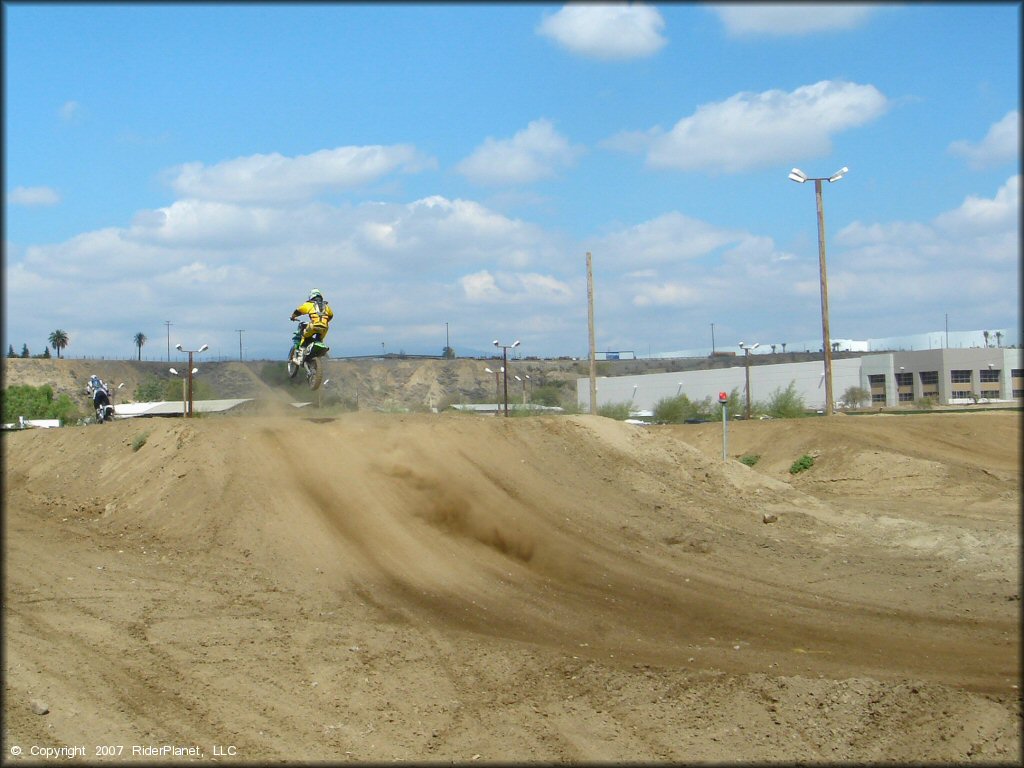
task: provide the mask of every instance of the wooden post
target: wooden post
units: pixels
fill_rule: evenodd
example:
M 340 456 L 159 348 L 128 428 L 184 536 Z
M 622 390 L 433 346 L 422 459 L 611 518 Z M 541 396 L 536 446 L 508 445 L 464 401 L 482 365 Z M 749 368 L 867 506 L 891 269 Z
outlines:
M 829 310 L 827 288 L 825 232 L 822 196 L 822 179 L 815 179 L 815 186 L 819 243 L 820 286 L 823 338 L 823 353 L 825 380 L 825 402 L 824 415 L 829 416 L 833 415 L 832 368 L 832 354 L 829 327 Z
M 590 414 L 597 414 L 596 377 L 596 357 L 594 323 L 593 281 L 592 268 L 592 254 L 587 251 L 586 258 L 587 281 L 588 315 L 589 359 L 589 378 Z

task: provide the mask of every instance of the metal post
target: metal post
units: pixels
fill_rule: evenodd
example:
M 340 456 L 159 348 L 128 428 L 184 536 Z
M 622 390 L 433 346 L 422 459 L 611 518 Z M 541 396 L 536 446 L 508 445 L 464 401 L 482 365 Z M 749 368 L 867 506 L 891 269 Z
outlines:
M 815 191 L 817 211 L 817 219 L 819 235 L 819 254 L 823 347 L 825 382 L 825 393 L 826 399 L 824 411 L 824 415 L 829 416 L 833 414 L 832 370 L 832 355 L 829 330 L 829 317 L 826 264 L 826 253 L 822 191 L 822 179 L 815 179 Z
M 170 349 L 169 336 L 169 330 L 171 325 L 171 321 L 165 321 L 165 325 L 167 326 L 167 361 L 169 362 Z
M 715 323 L 711 323 L 711 328 L 712 350 L 712 356 L 716 355 L 715 354 L 715 346 L 714 327 Z
M 242 351 L 242 334 L 244 331 L 244 329 L 236 329 L 239 334 L 239 361 L 241 362 L 243 358 Z
M 723 436 L 722 458 L 724 463 L 727 459 L 727 403 L 722 403 Z

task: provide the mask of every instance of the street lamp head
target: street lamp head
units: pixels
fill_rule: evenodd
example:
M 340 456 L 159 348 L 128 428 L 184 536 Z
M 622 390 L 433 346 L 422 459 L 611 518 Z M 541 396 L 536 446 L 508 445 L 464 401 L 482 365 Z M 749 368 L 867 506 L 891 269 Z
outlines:
M 802 183 L 806 182 L 808 178 L 806 174 L 797 168 L 793 168 L 787 177 L 791 180 L 798 183 Z
M 497 347 L 501 345 L 499 345 L 499 340 L 495 339 L 494 341 L 493 339 L 493 345 Z
M 485 372 L 490 373 L 496 373 L 488 367 L 485 367 Z
M 514 348 L 520 345 L 520 341 L 519 340 L 515 340 L 511 347 Z
M 755 349 L 761 345 L 758 343 L 754 343 L 751 347 L 751 349 Z
M 197 370 L 199 369 L 194 367 L 191 372 L 192 374 L 196 374 L 200 371 Z
M 207 350 L 208 349 L 208 345 L 207 344 L 203 344 L 197 351 L 198 352 L 203 352 Z
M 829 183 L 837 181 L 843 177 L 848 171 L 848 167 L 843 167 L 830 177 L 828 178 Z
M 182 351 L 182 345 L 179 343 L 175 345 L 175 347 L 177 350 Z
M 173 368 L 169 368 L 169 372 L 173 374 L 174 375 L 179 375 L 178 371 L 175 368 L 171 367 Z

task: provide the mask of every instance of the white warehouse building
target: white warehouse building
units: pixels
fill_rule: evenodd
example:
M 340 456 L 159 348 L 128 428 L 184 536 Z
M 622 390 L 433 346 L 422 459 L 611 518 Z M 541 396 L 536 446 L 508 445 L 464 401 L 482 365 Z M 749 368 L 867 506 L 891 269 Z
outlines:
M 942 405 L 975 402 L 975 398 L 988 401 L 1019 401 L 1024 399 L 1024 363 L 1021 349 L 990 348 L 940 349 L 862 355 L 857 358 L 832 359 L 833 400 L 838 402 L 850 387 L 859 387 L 870 393 L 872 405 L 891 407 L 910 403 L 927 397 Z M 745 401 L 747 367 L 742 364 L 724 368 L 613 377 L 597 377 L 597 407 L 627 403 L 633 412 L 652 411 L 659 401 L 684 394 L 692 401 L 700 401 L 708 397 L 717 402 L 719 392 L 731 392 L 735 387 Z M 792 384 L 809 409 L 819 410 L 825 407 L 824 367 L 822 360 L 796 363 L 750 365 L 750 402 L 766 401 L 777 390 L 784 390 Z M 581 410 L 590 411 L 590 378 L 577 378 L 577 402 Z

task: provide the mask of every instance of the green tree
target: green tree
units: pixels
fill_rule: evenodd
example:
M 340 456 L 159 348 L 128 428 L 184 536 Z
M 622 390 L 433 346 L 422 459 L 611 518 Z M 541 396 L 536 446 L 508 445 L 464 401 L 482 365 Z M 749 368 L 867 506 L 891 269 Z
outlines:
M 141 361 L 141 352 L 142 346 L 146 343 L 147 337 L 141 332 L 137 332 L 134 337 L 133 340 L 138 349 L 138 360 Z
M 21 358 L 26 359 L 31 357 L 27 343 L 23 343 L 23 347 L 20 356 Z
M 454 349 L 449 346 L 444 346 L 442 355 L 444 359 L 453 359 L 456 357 Z
M 17 356 L 14 350 L 13 345 L 14 344 L 10 344 L 9 346 L 9 350 L 7 356 L 9 358 L 16 358 Z
M 57 352 L 58 360 L 61 355 L 61 350 L 67 347 L 69 343 L 69 338 L 67 333 L 60 329 L 55 330 L 49 335 L 48 340 L 50 344 Z
M 871 397 L 869 392 L 862 387 L 854 385 L 845 390 L 841 398 L 848 408 L 858 408 L 864 403 L 870 401 Z
M 43 353 L 38 356 L 39 358 L 46 359 L 50 359 L 51 357 L 49 350 L 49 347 L 44 347 L 44 349 Z

